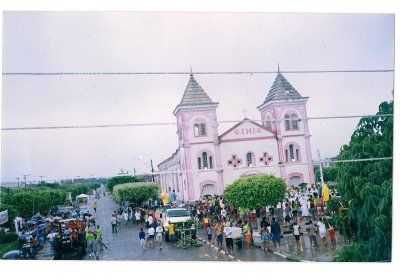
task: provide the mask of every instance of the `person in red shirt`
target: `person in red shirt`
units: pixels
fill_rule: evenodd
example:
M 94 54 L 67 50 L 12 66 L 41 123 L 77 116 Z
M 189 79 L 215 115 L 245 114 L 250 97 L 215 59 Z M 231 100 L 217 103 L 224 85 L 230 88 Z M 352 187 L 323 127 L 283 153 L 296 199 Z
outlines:
M 333 250 L 336 250 L 336 232 L 333 226 L 329 224 L 328 233 L 328 234 L 331 244 Z

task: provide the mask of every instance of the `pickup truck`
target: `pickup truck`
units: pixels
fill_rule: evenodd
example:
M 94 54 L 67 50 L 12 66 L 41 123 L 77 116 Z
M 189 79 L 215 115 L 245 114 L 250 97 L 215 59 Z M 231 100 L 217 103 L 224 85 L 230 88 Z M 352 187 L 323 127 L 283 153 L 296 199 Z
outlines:
M 187 222 L 191 220 L 192 218 L 190 213 L 191 212 L 184 208 L 172 208 L 166 210 L 163 216 L 163 223 L 164 231 L 166 234 L 166 241 L 169 241 L 169 228 L 171 224 L 175 224 Z

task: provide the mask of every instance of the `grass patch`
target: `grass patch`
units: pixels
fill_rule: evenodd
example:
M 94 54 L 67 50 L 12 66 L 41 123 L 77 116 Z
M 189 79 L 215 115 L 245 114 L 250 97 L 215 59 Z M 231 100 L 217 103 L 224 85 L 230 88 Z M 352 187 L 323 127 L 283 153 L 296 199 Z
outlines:
M 1 244 L 0 245 L 0 259 L 3 255 L 3 254 L 9 251 L 14 250 L 18 248 L 18 241 L 14 241 L 12 242 Z

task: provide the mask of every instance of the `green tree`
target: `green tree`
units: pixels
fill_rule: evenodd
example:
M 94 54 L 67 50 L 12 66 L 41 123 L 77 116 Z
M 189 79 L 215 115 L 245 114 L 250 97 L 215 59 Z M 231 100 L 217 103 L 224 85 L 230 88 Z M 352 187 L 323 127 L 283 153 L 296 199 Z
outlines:
M 323 178 L 325 182 L 335 182 L 337 177 L 337 170 L 336 166 L 331 166 L 329 167 L 324 167 L 323 170 Z M 317 182 L 320 182 L 320 172 L 319 168 L 317 168 L 315 174 L 315 178 Z
M 113 192 L 113 187 L 116 185 L 127 183 L 133 183 L 138 181 L 135 176 L 131 176 L 127 175 L 129 176 L 118 176 L 112 177 L 107 180 L 107 187 L 110 192 Z
M 348 163 L 337 163 L 337 181 L 343 207 L 338 208 L 346 211 L 335 211 L 335 220 L 340 231 L 349 239 L 353 241 L 351 246 L 347 247 L 339 254 L 338 261 L 383 261 L 391 259 L 392 205 L 392 160 L 376 160 Z M 391 157 L 393 152 L 393 117 L 386 116 L 371 118 L 362 118 L 352 136 L 349 144 L 342 146 L 339 156 L 339 160 L 381 157 Z M 393 114 L 393 102 L 383 102 L 379 107 L 378 115 Z
M 138 205 L 142 205 L 142 204 L 150 199 L 157 199 L 160 193 L 160 189 L 157 184 L 151 183 L 138 182 L 136 183 L 127 183 L 114 186 L 113 191 L 113 195 L 115 199 L 119 202 L 127 201 L 134 204 Z
M 276 205 L 278 202 L 283 200 L 286 192 L 286 183 L 280 178 L 267 175 L 259 175 L 255 176 L 240 178 L 227 187 L 224 192 L 224 196 L 227 201 L 234 206 L 246 209 L 254 209 L 268 206 L 269 205 Z

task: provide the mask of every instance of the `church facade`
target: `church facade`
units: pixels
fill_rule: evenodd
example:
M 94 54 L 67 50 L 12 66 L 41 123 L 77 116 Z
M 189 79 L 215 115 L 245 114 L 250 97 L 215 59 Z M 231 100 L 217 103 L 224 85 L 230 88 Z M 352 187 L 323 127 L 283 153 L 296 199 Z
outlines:
M 171 156 L 158 164 L 159 175 L 158 179 L 163 191 L 175 191 L 180 200 L 191 201 L 200 199 L 203 195 L 212 194 L 222 194 L 226 187 L 240 177 L 261 174 L 268 174 L 283 178 L 290 185 L 297 185 L 301 183 L 314 184 L 314 175 L 310 142 L 310 133 L 307 120 L 307 110 L 306 105 L 308 98 L 301 96 L 279 71 L 263 103 L 257 107 L 260 113 L 261 123 L 246 118 L 239 122 L 223 133 L 219 134 L 216 110 L 219 104 L 211 99 L 191 74 L 181 101 L 174 110 L 177 122 L 178 148 Z

